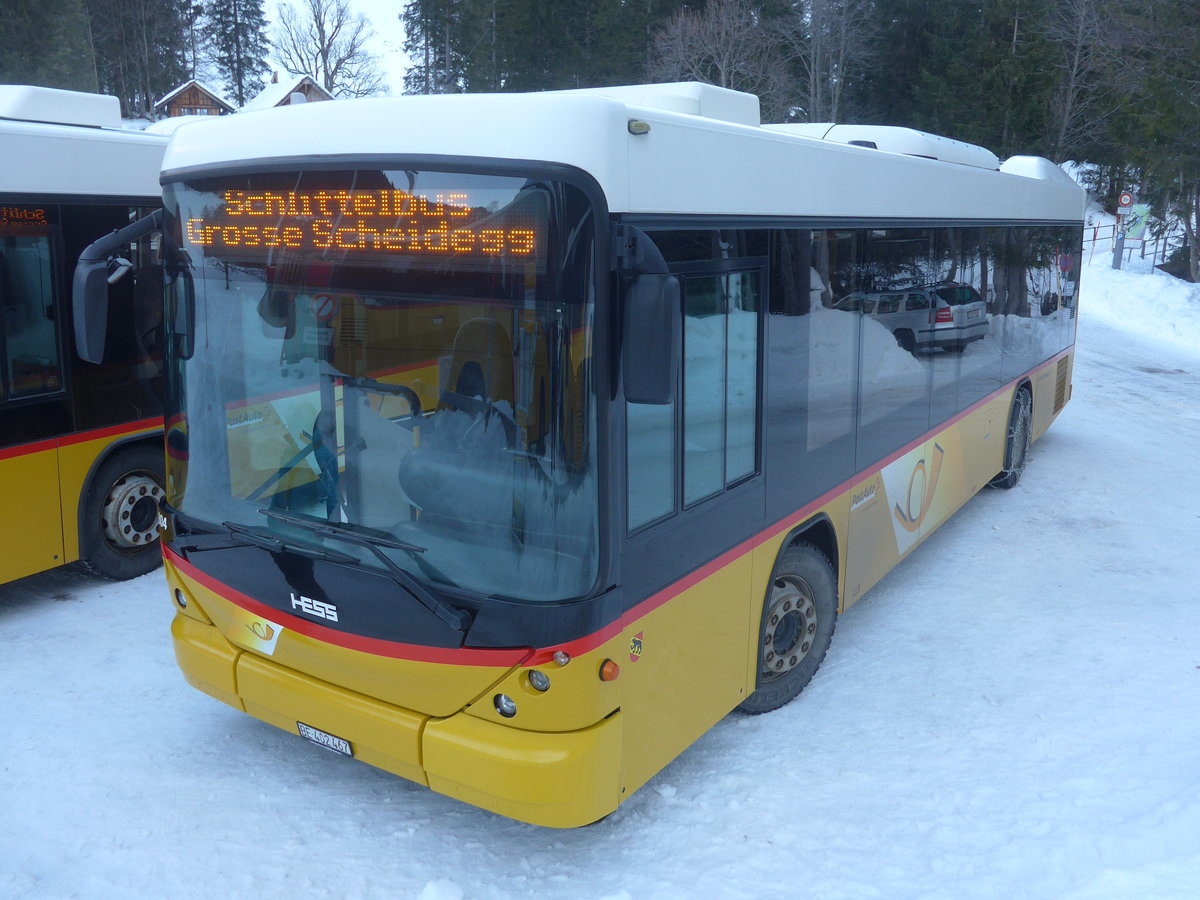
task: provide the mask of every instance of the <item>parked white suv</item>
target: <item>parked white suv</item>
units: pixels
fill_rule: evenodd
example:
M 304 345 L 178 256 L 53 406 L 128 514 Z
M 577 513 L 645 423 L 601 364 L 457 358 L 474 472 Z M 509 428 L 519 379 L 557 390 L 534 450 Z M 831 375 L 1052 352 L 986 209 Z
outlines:
M 969 343 L 982 339 L 987 335 L 989 326 L 985 302 L 978 290 L 968 284 L 957 282 L 941 282 L 919 288 L 915 287 L 867 294 L 857 292 L 844 298 L 835 305 L 840 310 L 860 310 L 891 330 L 901 348 L 909 352 L 938 348 L 961 353 Z

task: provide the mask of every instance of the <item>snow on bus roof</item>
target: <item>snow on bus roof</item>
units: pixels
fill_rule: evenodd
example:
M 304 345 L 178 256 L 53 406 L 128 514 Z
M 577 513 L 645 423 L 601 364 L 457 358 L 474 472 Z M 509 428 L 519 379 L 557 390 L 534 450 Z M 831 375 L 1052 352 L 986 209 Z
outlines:
M 31 122 L 115 128 L 121 128 L 120 105 L 116 97 L 105 95 L 25 85 L 0 85 L 0 118 Z

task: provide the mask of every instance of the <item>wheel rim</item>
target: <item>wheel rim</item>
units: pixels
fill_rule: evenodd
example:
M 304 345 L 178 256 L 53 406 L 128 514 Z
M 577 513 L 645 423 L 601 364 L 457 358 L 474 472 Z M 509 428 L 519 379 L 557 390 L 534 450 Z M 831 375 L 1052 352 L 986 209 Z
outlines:
M 798 665 L 811 650 L 817 629 L 817 612 L 812 590 L 806 581 L 798 576 L 789 574 L 777 577 L 773 584 L 763 636 L 762 671 L 764 681 L 770 681 L 784 676 Z
M 113 548 L 122 552 L 134 552 L 158 540 L 158 507 L 164 491 L 150 473 L 135 471 L 126 474 L 116 481 L 107 494 L 101 512 L 101 523 L 105 539 Z

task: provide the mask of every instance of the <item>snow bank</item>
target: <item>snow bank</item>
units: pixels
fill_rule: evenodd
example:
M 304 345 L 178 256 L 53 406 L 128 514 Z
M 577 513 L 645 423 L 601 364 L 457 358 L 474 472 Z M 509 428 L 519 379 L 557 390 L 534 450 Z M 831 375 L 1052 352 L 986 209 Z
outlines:
M 1200 285 L 1191 284 L 1156 270 L 1140 273 L 1133 271 L 1111 269 L 1107 265 L 1093 264 L 1083 271 L 1081 323 L 1098 322 L 1127 333 L 1172 344 L 1181 349 L 1200 350 Z M 1111 254 L 1106 254 L 1106 261 L 1111 264 Z

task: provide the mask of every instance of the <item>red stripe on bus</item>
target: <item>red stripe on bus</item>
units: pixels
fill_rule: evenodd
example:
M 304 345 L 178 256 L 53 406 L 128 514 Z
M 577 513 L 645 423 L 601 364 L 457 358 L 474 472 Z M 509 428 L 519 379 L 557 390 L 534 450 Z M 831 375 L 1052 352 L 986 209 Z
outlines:
M 70 434 L 59 437 L 24 444 L 0 450 L 0 460 L 7 459 L 74 445 L 90 441 L 135 434 L 139 432 L 162 428 L 162 419 L 152 418 L 87 431 Z
M 202 572 L 169 548 L 164 546 L 163 556 L 183 574 L 224 599 L 245 610 L 298 633 L 319 641 L 378 656 L 421 662 L 487 667 L 510 668 L 521 663 L 532 653 L 531 648 L 496 649 L 492 648 L 436 648 L 390 641 L 350 634 L 317 624 L 266 605 Z

